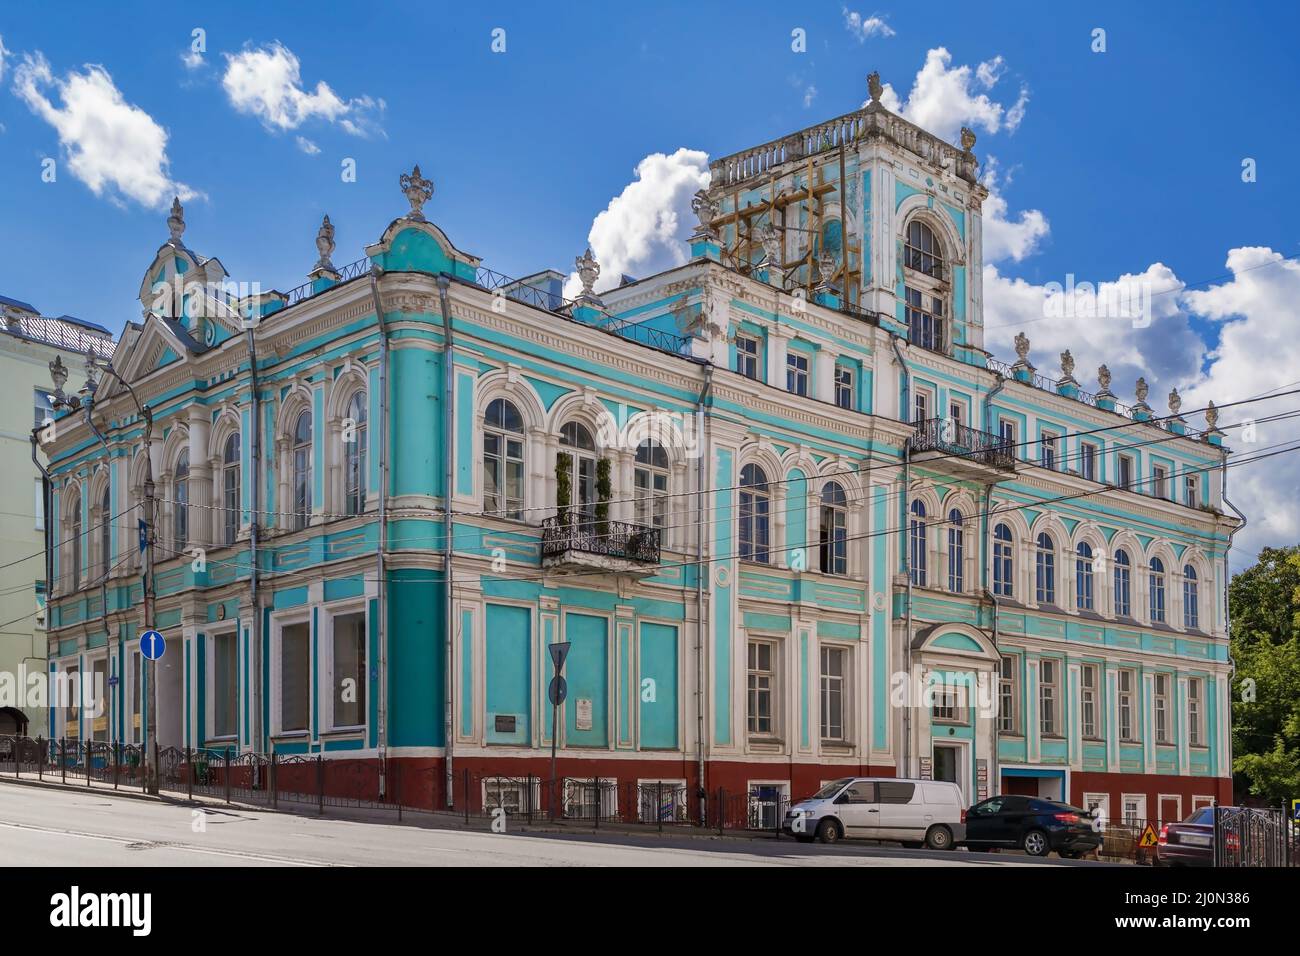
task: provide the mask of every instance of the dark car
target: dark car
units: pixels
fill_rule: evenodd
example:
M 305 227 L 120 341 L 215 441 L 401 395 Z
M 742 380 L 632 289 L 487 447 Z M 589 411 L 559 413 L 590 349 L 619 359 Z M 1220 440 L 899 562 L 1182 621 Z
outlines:
M 1055 850 L 1064 858 L 1077 858 L 1102 846 L 1102 835 L 1097 830 L 1089 812 L 1062 802 L 1027 796 L 1005 795 L 987 799 L 969 808 L 966 817 L 967 831 L 964 843 L 970 850 L 985 852 L 995 848 L 1018 848 L 1033 856 L 1045 856 Z
M 1155 861 L 1158 866 L 1213 866 L 1214 812 L 1212 807 L 1202 807 L 1182 822 L 1163 825 L 1159 833 Z M 1229 838 L 1235 839 L 1236 834 L 1228 834 Z

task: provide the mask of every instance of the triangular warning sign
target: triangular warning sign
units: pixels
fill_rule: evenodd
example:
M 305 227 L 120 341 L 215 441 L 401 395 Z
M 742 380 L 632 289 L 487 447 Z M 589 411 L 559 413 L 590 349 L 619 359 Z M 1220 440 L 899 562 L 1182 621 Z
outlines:
M 1153 825 L 1149 823 L 1144 831 L 1139 843 L 1140 847 L 1148 847 L 1157 845 L 1158 839 L 1155 831 Z

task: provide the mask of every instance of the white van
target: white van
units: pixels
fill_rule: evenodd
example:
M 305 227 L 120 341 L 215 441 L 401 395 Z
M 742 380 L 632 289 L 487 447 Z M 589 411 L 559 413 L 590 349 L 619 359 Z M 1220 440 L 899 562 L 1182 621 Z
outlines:
M 783 830 L 806 842 L 816 839 L 829 844 L 846 837 L 900 842 L 906 845 L 925 845 L 934 849 L 949 850 L 966 838 L 965 811 L 960 787 L 951 782 L 889 778 L 843 778 L 826 784 L 813 796 L 791 806 L 783 822 Z

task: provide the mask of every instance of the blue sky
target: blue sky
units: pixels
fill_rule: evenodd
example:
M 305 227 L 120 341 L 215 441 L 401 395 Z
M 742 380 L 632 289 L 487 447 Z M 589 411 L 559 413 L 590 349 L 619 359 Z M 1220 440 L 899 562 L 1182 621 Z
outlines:
M 1300 266 L 1279 259 L 1300 253 L 1291 165 L 1300 148 L 1293 108 L 1297 11 L 1284 5 L 967 3 L 869 7 L 854 3 L 697 3 L 603 4 L 249 4 L 173 7 L 128 3 L 67 5 L 56 20 L 41 6 L 9 4 L 0 15 L 0 293 L 32 302 L 47 314 L 73 313 L 117 330 L 140 314 L 136 297 L 144 269 L 167 236 L 164 190 L 154 181 L 144 202 L 107 176 L 99 196 L 70 169 L 70 141 L 94 133 L 66 112 L 68 82 L 97 63 L 120 98 L 166 133 L 163 178 L 188 187 L 186 242 L 199 253 L 218 256 L 234 277 L 285 290 L 303 281 L 315 260 L 314 235 L 326 211 L 337 228 L 336 264 L 353 261 L 405 207 L 396 176 L 418 161 L 437 189 L 425 212 L 461 247 L 508 275 L 572 266 L 600 212 L 635 180 L 642 159 L 687 148 L 717 157 L 860 107 L 874 68 L 906 104 L 932 51 L 944 83 L 918 93 L 949 120 L 973 125 L 1000 211 L 986 209 L 990 228 L 1022 243 L 989 265 L 986 309 L 991 348 L 1003 352 L 1019 322 L 1045 346 L 1039 369 L 1050 372 L 1055 352 L 1069 344 L 1083 369 L 1109 360 L 1118 383 L 1146 373 L 1160 397 L 1169 385 L 1222 402 L 1300 379 L 1289 308 L 1300 291 Z M 1144 274 L 1164 296 L 1156 324 L 1142 334 L 1041 322 L 1040 287 L 1070 274 L 1099 283 Z M 223 83 L 235 55 L 278 51 L 299 64 L 297 107 L 253 114 L 256 96 L 239 105 Z M 624 222 L 682 207 L 688 177 L 673 180 L 673 196 L 642 195 L 622 207 Z M 673 242 L 651 235 L 647 252 L 627 258 L 635 275 L 670 263 Z M 1300 511 L 1273 519 L 1269 538 L 1300 538 Z M 183 62 L 196 28 L 204 30 L 207 53 L 190 67 Z M 703 161 L 694 154 L 666 162 L 670 173 Z M 341 182 L 340 162 L 355 159 L 357 182 Z M 1245 157 L 1257 163 L 1256 182 L 1241 181 Z M 57 181 L 41 181 L 45 158 L 56 160 Z M 993 118 L 970 105 L 982 97 L 999 108 Z M 806 31 L 806 53 L 791 50 L 795 29 Z M 497 28 L 505 30 L 505 53 L 491 50 Z M 1105 30 L 1105 52 L 1092 52 L 1097 28 Z M 42 115 L 32 90 L 58 115 Z

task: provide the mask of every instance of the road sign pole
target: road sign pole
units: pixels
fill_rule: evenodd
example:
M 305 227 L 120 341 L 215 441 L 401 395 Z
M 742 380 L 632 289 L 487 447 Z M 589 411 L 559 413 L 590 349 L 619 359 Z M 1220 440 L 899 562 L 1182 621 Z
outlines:
M 548 651 L 553 663 L 553 676 L 548 687 L 548 697 L 552 705 L 551 761 L 549 791 L 550 798 L 549 819 L 555 820 L 557 799 L 556 786 L 556 759 L 559 730 L 558 717 L 559 707 L 567 695 L 567 683 L 562 675 L 563 667 L 571 646 L 569 642 L 559 642 L 548 645 Z
M 549 816 L 552 822 L 555 818 L 556 794 L 556 766 L 558 731 L 558 702 L 553 704 L 551 754 L 550 764 L 549 797 Z

